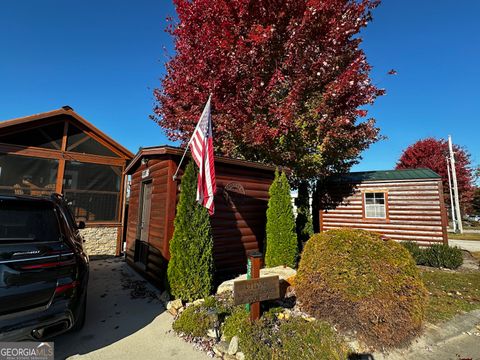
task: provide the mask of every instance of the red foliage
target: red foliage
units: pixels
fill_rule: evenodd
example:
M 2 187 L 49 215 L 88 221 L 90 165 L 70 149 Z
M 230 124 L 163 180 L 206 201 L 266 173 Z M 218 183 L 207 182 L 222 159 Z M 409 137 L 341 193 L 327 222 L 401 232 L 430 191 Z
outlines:
M 442 139 L 426 138 L 411 145 L 404 151 L 399 160 L 396 167 L 398 169 L 421 168 L 428 168 L 436 172 L 442 177 L 445 196 L 445 200 L 450 203 L 446 156 L 449 154 L 448 146 L 448 142 Z M 473 183 L 474 175 L 470 160 L 470 155 L 466 150 L 459 146 L 453 145 L 455 157 L 455 166 L 461 205 L 464 211 L 470 210 L 474 190 Z
M 160 88 L 153 91 L 157 102 L 152 118 L 162 126 L 170 139 L 188 141 L 209 93 L 213 93 L 212 103 L 213 127 L 216 153 L 291 167 L 297 177 L 309 178 L 333 171 L 345 171 L 356 162 L 360 153 L 379 138 L 374 119 L 358 122 L 368 114 L 362 107 L 371 104 L 384 92 L 372 84 L 369 75 L 371 67 L 359 46 L 361 40 L 358 34 L 371 18 L 371 10 L 378 5 L 379 0 L 313 0 L 303 1 L 281 0 L 174 0 L 179 21 L 168 29 L 175 39 L 176 54 L 167 64 L 167 73 Z

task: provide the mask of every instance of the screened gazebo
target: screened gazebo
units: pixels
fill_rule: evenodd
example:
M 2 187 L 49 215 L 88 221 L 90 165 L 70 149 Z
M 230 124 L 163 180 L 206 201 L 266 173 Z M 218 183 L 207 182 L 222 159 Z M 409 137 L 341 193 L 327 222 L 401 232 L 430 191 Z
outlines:
M 122 213 L 125 187 L 122 175 L 128 161 L 133 157 L 132 153 L 88 122 L 69 107 L 65 106 L 61 109 L 16 119 L 0 122 L 0 193 L 5 194 L 44 196 L 54 192 L 63 194 L 69 203 L 76 218 L 86 222 L 87 226 L 85 233 L 90 253 L 105 252 L 120 252 L 120 239 L 122 223 Z M 97 239 L 101 236 L 109 238 L 108 245 Z M 112 237 L 116 237 L 112 245 Z

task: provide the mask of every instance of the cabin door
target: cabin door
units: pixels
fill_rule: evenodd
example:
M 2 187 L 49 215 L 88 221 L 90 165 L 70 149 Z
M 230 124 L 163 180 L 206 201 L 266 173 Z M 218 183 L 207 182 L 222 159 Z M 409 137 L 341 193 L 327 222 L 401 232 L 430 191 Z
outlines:
M 152 181 L 148 182 L 142 183 L 142 203 L 141 207 L 139 223 L 140 231 L 140 240 L 148 243 L 148 236 L 150 217 L 151 209 L 152 187 Z

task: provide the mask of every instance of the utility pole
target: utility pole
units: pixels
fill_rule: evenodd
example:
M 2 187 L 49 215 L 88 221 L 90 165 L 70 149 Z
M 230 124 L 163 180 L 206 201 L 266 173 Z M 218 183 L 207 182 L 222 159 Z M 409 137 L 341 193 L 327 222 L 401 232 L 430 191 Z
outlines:
M 463 227 L 460 209 L 459 198 L 457 179 L 455 165 L 455 161 L 452 143 L 451 137 L 449 134 L 448 139 L 450 157 L 450 161 L 452 173 L 453 183 L 453 189 L 455 197 L 455 205 L 456 215 L 458 227 L 459 232 L 463 234 Z
M 454 233 L 456 233 L 458 228 L 456 220 L 455 211 L 454 201 L 452 189 L 452 184 L 450 172 L 450 161 L 448 155 L 446 158 L 447 165 L 448 181 L 449 186 L 450 202 L 450 206 L 451 204 L 450 210 L 452 218 L 452 221 Z

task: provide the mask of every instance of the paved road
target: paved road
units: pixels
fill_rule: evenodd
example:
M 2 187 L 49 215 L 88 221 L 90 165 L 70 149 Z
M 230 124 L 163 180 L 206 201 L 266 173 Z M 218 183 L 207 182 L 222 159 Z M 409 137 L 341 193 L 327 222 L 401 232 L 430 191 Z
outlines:
M 456 246 L 462 249 L 475 252 L 480 250 L 480 241 L 466 240 L 455 240 L 449 239 L 449 245 L 452 246 Z
M 203 353 L 194 349 L 191 345 L 183 341 L 170 332 L 172 317 L 165 311 L 163 306 L 156 296 L 158 291 L 127 266 L 121 259 L 92 260 L 90 276 L 87 307 L 87 317 L 85 326 L 79 333 L 68 333 L 54 339 L 55 347 L 55 359 L 71 358 L 92 360 L 153 359 L 203 360 L 209 358 Z

